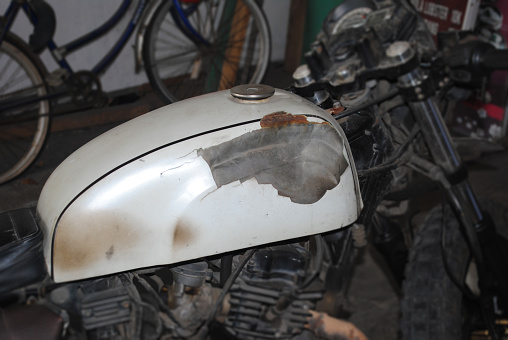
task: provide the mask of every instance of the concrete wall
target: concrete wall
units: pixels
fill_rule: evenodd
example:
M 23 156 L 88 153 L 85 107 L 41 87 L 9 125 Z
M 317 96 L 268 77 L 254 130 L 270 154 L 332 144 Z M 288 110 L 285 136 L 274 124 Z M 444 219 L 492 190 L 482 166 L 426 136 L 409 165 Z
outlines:
M 57 44 L 64 44 L 99 26 L 111 16 L 119 6 L 122 0 L 88 0 L 84 1 L 72 0 L 67 1 L 61 0 L 46 0 L 54 9 L 57 19 L 57 25 L 54 40 Z M 111 91 L 144 83 L 148 81 L 143 71 L 135 75 L 134 68 L 134 56 L 133 49 L 134 41 L 134 34 L 114 63 L 101 78 L 104 91 Z M 122 21 L 105 36 L 99 40 L 66 57 L 68 61 L 75 71 L 91 69 L 106 53 L 123 31 L 131 16 L 129 12 Z M 272 61 L 279 61 L 284 59 L 285 44 L 286 40 L 290 0 L 278 0 L 276 1 L 264 1 L 264 10 L 269 23 L 272 34 Z M 32 27 L 27 20 L 25 14 L 20 12 L 12 30 L 26 41 L 32 31 Z M 41 54 L 41 58 L 50 72 L 58 67 L 47 50 Z M 6 1 L 0 5 L 0 10 L 3 14 L 8 3 Z M 132 11 L 134 6 L 130 6 Z

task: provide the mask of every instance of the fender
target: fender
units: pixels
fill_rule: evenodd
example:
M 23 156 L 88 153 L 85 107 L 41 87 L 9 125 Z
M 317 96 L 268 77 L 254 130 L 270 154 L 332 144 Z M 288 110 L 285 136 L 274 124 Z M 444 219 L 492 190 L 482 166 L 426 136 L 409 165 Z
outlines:
M 143 58 L 142 54 L 144 41 L 144 36 L 147 28 L 162 0 L 154 0 L 149 2 L 148 7 L 143 13 L 141 20 L 136 33 L 134 46 L 135 66 L 135 72 L 138 73 L 143 69 Z
M 357 219 L 362 207 L 356 172 L 345 136 L 338 123 L 325 111 L 296 95 L 277 89 L 273 96 L 263 100 L 243 100 L 232 97 L 229 91 L 216 92 L 175 103 L 151 112 L 115 128 L 93 140 L 68 157 L 52 174 L 42 191 L 37 209 L 38 218 L 45 235 L 44 253 L 47 266 L 55 282 L 71 281 L 144 267 L 175 263 L 270 243 L 331 231 L 351 224 Z

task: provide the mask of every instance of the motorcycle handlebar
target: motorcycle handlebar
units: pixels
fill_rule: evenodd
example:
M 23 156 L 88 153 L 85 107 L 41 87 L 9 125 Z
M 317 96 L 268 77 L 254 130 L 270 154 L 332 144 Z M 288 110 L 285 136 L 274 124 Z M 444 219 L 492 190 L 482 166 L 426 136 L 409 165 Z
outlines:
M 445 54 L 445 63 L 452 68 L 465 68 L 470 70 L 479 74 L 487 74 L 495 70 L 504 70 L 508 69 L 508 50 L 497 49 L 492 45 L 486 42 L 477 40 L 459 44 L 448 49 L 448 50 Z

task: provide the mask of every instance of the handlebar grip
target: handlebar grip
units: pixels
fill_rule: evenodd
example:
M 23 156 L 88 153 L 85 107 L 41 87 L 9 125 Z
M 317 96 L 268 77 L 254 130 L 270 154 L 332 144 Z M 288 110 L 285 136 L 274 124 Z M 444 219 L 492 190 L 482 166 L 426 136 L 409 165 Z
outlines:
M 485 70 L 491 71 L 498 70 L 508 70 L 508 50 L 504 49 L 489 49 L 483 51 L 479 54 L 475 63 L 476 65 Z

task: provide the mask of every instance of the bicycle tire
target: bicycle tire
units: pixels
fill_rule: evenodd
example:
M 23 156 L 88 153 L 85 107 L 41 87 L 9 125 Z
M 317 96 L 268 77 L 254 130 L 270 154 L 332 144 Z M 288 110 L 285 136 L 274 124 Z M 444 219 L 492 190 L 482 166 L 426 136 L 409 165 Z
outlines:
M 18 176 L 32 164 L 39 154 L 45 142 L 50 127 L 50 104 L 48 100 L 45 100 L 8 109 L 3 109 L 0 104 L 0 185 Z M 8 32 L 0 46 L 0 103 L 10 100 L 22 100 L 28 96 L 37 96 L 44 95 L 48 92 L 44 77 L 47 73 L 46 68 L 38 57 L 31 51 L 29 46 L 17 36 Z
M 271 37 L 267 21 L 262 11 L 254 0 L 246 0 L 210 1 L 206 0 L 193 5 L 181 3 L 185 10 L 189 10 L 190 6 L 197 6 L 187 18 L 195 32 L 191 33 L 181 21 L 180 17 L 172 16 L 171 12 L 176 10 L 172 1 L 163 1 L 149 24 L 144 37 L 143 52 L 143 61 L 150 83 L 159 96 L 168 104 L 180 100 L 206 93 L 229 88 L 239 84 L 252 83 L 260 83 L 264 77 L 270 58 Z M 208 46 L 203 41 L 208 42 Z

